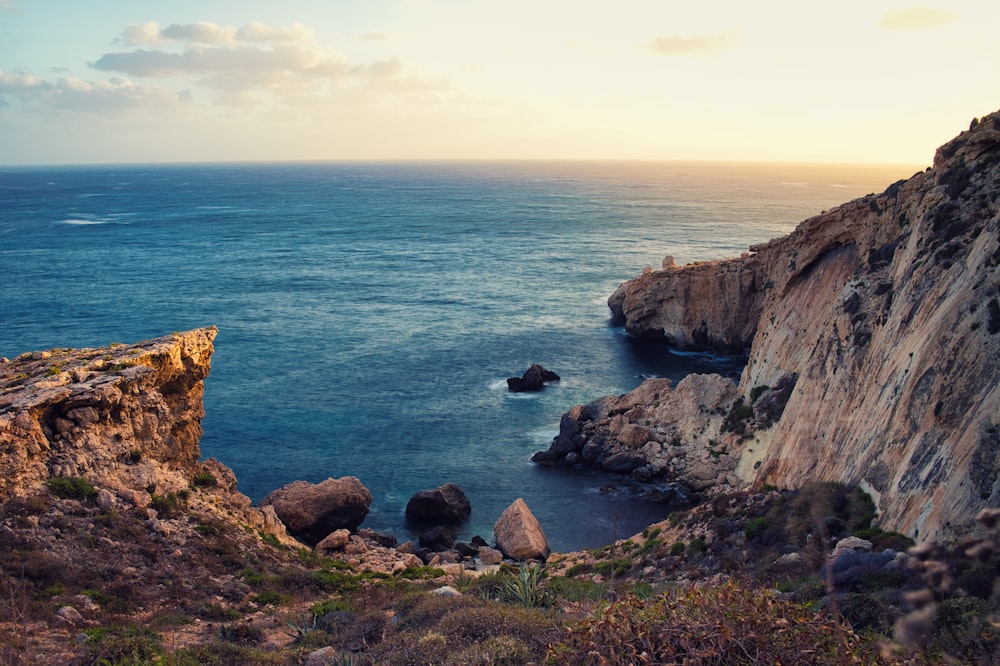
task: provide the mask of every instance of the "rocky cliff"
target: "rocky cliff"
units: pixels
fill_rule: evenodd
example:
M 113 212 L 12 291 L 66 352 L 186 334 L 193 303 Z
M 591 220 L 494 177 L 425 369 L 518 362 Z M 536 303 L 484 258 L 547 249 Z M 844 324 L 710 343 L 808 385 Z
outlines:
M 286 539 L 284 528 L 270 511 L 251 508 L 249 499 L 236 491 L 236 479 L 231 470 L 215 460 L 199 462 L 204 380 L 209 374 L 216 327 L 208 327 L 133 344 L 112 344 L 104 348 L 58 349 L 28 353 L 0 362 L 0 502 L 32 495 L 53 478 L 82 478 L 127 504 L 146 507 L 154 496 L 186 491 L 198 477 L 212 479 L 213 497 L 205 506 L 225 513 L 241 522 Z
M 569 413 L 552 448 L 537 457 L 544 462 L 615 463 L 628 451 L 632 458 L 619 468 L 642 478 L 661 476 L 715 489 L 764 483 L 793 488 L 813 479 L 862 484 L 876 499 L 882 526 L 923 539 L 951 539 L 970 531 L 978 509 L 1000 504 L 1000 214 L 1000 115 L 1000 111 L 980 120 L 937 151 L 932 168 L 889 186 L 883 193 L 852 201 L 803 222 L 792 234 L 755 247 L 738 259 L 676 267 L 666 259 L 663 270 L 648 272 L 622 285 L 608 301 L 613 314 L 632 334 L 662 336 L 676 348 L 747 352 L 748 362 L 728 401 L 719 380 L 698 380 L 706 389 L 680 384 L 676 391 L 659 386 L 655 399 L 638 395 L 607 399 Z M 681 399 L 667 396 L 684 388 L 685 407 L 667 408 Z

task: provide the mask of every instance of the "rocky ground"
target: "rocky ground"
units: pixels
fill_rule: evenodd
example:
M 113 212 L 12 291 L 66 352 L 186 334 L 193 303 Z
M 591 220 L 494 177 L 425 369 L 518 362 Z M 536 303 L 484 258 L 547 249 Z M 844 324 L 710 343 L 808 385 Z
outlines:
M 203 476 L 183 493 L 158 498 L 145 508 L 113 499 L 84 482 L 52 482 L 38 492 L 3 503 L 0 535 L 0 664 L 302 664 L 418 664 L 637 663 L 623 653 L 587 662 L 597 635 L 602 643 L 643 644 L 632 632 L 645 611 L 685 590 L 687 595 L 669 611 L 688 613 L 726 598 L 736 616 L 713 615 L 719 632 L 747 631 L 747 623 L 768 620 L 756 631 L 778 633 L 789 616 L 814 629 L 787 650 L 819 650 L 807 663 L 839 663 L 841 637 L 863 663 L 935 663 L 946 650 L 962 663 L 994 663 L 1000 637 L 990 619 L 998 608 L 994 586 L 1000 566 L 991 541 L 978 539 L 947 550 L 906 552 L 913 544 L 905 537 L 871 528 L 873 503 L 859 490 L 825 483 L 794 492 L 773 490 L 722 495 L 603 549 L 549 555 L 546 562 L 527 567 L 508 559 L 500 566 L 485 566 L 475 550 L 412 553 L 412 543 L 386 547 L 384 536 L 356 530 L 342 549 L 322 555 L 300 543 L 289 543 L 221 517 L 211 509 L 229 490 Z M 894 631 L 917 631 L 911 647 L 882 662 L 876 638 L 892 638 Z M 592 624 L 611 610 L 624 614 L 612 624 Z M 767 615 L 750 606 L 768 598 Z M 694 656 L 689 663 L 729 663 Z M 652 643 L 646 649 L 680 649 Z

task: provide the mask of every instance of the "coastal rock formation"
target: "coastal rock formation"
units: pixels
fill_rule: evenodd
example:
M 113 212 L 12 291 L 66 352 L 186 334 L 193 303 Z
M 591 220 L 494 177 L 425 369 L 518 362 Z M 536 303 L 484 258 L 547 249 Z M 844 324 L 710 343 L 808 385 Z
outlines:
M 1000 504 L 1000 203 L 1000 111 L 980 120 L 936 152 L 933 167 L 885 189 L 805 220 L 792 234 L 751 248 L 742 258 L 648 272 L 622 285 L 608 301 L 612 312 L 632 334 L 662 336 L 672 345 L 684 349 L 749 350 L 736 397 L 725 417 L 738 425 L 740 446 L 719 454 L 736 457 L 734 473 L 745 482 L 794 488 L 813 479 L 862 484 L 876 500 L 882 526 L 921 539 L 952 539 L 973 530 L 973 518 L 981 508 Z M 755 398 L 790 377 L 796 378 L 777 419 L 760 418 Z M 641 412 L 653 431 L 669 428 L 672 417 L 659 416 L 646 405 Z M 716 436 L 713 425 L 697 438 L 698 443 Z M 650 441 L 665 445 L 655 433 Z
M 502 514 L 494 526 L 494 533 L 497 549 L 507 557 L 516 560 L 537 559 L 544 560 L 548 555 L 550 551 L 545 535 L 539 523 L 522 498 L 517 498 Z
M 95 487 L 97 502 L 108 510 L 120 505 L 143 508 L 155 506 L 162 512 L 170 509 L 170 498 L 188 494 L 192 486 L 206 491 L 192 494 L 189 502 L 207 511 L 216 512 L 282 540 L 291 541 L 272 510 L 252 508 L 249 498 L 237 492 L 234 472 L 216 460 L 199 462 L 204 380 L 209 374 L 216 328 L 208 327 L 128 345 L 116 343 L 103 348 L 55 349 L 24 354 L 0 364 L 0 502 L 31 495 L 56 478 L 84 479 Z
M 278 517 L 285 525 L 289 533 L 310 545 L 316 545 L 333 532 L 340 529 L 354 530 L 362 523 L 368 512 L 373 498 L 369 491 L 357 477 L 349 476 L 338 479 L 328 478 L 317 485 L 301 480 L 292 482 L 268 494 L 261 502 L 261 506 L 273 506 Z
M 578 464 L 599 467 L 612 472 L 629 473 L 640 482 L 661 478 L 680 483 L 695 491 L 711 489 L 719 492 L 743 485 L 735 475 L 737 454 L 744 446 L 743 438 L 727 427 L 726 416 L 737 399 L 737 386 L 732 380 L 718 375 L 689 375 L 672 389 L 670 379 L 650 379 L 628 394 L 601 398 L 586 405 L 574 407 L 562 417 L 559 433 L 547 451 L 536 453 L 531 460 L 543 464 Z
M 141 488 L 167 480 L 152 460 L 194 473 L 200 453 L 203 381 L 208 374 L 216 329 L 211 327 L 131 345 L 116 345 L 95 349 L 60 349 L 24 354 L 0 367 L 0 451 L 0 500 L 6 500 L 54 476 L 84 476 L 102 480 L 116 488 Z
M 433 489 L 420 491 L 413 495 L 407 504 L 405 514 L 408 521 L 441 525 L 446 525 L 458 523 L 468 518 L 471 513 L 471 505 L 464 492 L 458 485 L 448 483 Z
M 561 381 L 559 375 L 546 369 L 540 365 L 536 364 L 532 364 L 520 378 L 516 377 L 507 378 L 508 389 L 513 392 L 522 392 L 539 391 L 543 389 L 545 383 Z

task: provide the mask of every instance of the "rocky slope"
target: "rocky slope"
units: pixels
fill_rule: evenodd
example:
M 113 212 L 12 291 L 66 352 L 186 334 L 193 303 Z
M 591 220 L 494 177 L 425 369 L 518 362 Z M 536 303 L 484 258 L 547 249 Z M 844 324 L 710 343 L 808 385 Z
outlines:
M 1000 504 L 1000 388 L 1000 111 L 972 123 L 971 128 L 937 150 L 932 168 L 890 186 L 883 193 L 852 201 L 803 222 L 792 234 L 755 247 L 738 259 L 676 267 L 666 258 L 663 270 L 648 272 L 622 285 L 608 301 L 612 312 L 632 334 L 662 336 L 679 349 L 746 350 L 748 361 L 738 385 L 726 389 L 724 379 L 686 379 L 674 391 L 663 386 L 642 387 L 629 396 L 604 399 L 569 412 L 551 449 L 536 456 L 541 462 L 597 464 L 645 478 L 662 477 L 716 490 L 753 483 L 795 488 L 812 479 L 861 483 L 876 499 L 882 526 L 921 539 L 953 539 L 970 531 L 978 509 Z

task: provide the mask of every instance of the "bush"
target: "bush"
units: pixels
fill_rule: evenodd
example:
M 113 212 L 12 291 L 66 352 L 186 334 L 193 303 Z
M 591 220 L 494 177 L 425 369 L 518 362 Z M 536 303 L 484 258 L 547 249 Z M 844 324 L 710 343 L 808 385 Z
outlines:
M 163 495 L 153 494 L 151 497 L 151 502 L 150 506 L 156 511 L 158 516 L 165 519 L 175 518 L 180 515 L 183 505 L 183 498 L 177 494 L 170 492 Z
M 91 482 L 82 477 L 55 477 L 46 481 L 46 486 L 55 494 L 60 497 L 67 499 L 75 499 L 83 501 L 90 500 L 97 497 L 97 491 Z
M 212 473 L 207 471 L 203 471 L 194 476 L 192 482 L 196 487 L 208 488 L 218 486 L 218 481 Z
M 552 595 L 542 582 L 544 576 L 542 568 L 536 565 L 528 566 L 522 565 L 517 573 L 512 575 L 511 579 L 507 581 L 503 589 L 503 600 L 529 607 L 543 607 L 552 605 L 554 600 Z
M 747 540 L 751 540 L 758 536 L 766 530 L 770 524 L 768 517 L 758 517 L 750 520 L 747 524 L 744 531 Z
M 150 630 L 135 626 L 116 626 L 112 627 L 100 627 L 87 629 L 83 632 L 86 637 L 85 645 L 89 658 L 96 664 L 140 664 L 151 663 L 162 654 L 159 636 Z
M 875 659 L 875 645 L 825 615 L 759 590 L 748 590 L 729 583 L 718 587 L 676 587 L 645 602 L 631 595 L 600 609 L 593 618 L 572 629 L 564 642 L 553 644 L 548 651 L 549 663 L 555 665 L 659 663 L 712 664 L 732 663 L 811 664 L 872 663 Z

